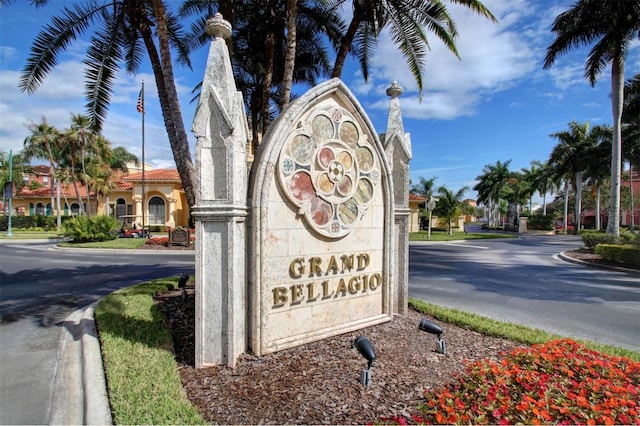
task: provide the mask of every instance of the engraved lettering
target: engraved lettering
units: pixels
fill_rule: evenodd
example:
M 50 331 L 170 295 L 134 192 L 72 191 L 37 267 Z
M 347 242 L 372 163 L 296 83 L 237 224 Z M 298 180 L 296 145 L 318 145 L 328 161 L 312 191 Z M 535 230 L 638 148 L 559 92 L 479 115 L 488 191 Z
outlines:
M 337 274 L 339 271 L 339 269 L 337 261 L 335 257 L 336 256 L 331 256 L 329 263 L 327 267 L 327 273 L 328 275 L 329 271 L 333 272 L 333 274 Z
M 314 294 L 314 282 L 307 284 L 307 303 L 316 301 L 318 298 L 318 296 Z
M 292 305 L 301 303 L 303 299 L 303 285 L 301 284 L 296 284 L 298 285 L 293 285 L 290 287 L 291 291 L 291 303 Z
M 370 256 L 366 253 L 362 253 L 357 256 L 358 266 L 358 271 L 361 271 L 368 267 L 370 260 Z
M 287 293 L 287 289 L 284 287 L 277 287 L 272 290 L 273 294 L 274 303 L 272 307 L 273 308 L 277 308 L 282 307 L 286 304 L 288 300 Z
M 304 258 L 295 258 L 291 263 L 289 269 L 290 276 L 295 279 L 300 278 L 301 278 L 305 271 Z
M 320 264 L 322 263 L 322 259 L 318 257 L 313 257 L 309 259 L 309 263 L 310 267 L 309 276 L 313 276 L 315 275 L 320 276 L 322 273 L 322 269 L 321 271 Z
M 338 296 L 340 292 L 342 296 L 346 296 L 347 294 L 347 286 L 344 279 L 342 277 L 339 281 L 337 288 L 335 292 L 336 293 L 334 297 L 338 297 Z

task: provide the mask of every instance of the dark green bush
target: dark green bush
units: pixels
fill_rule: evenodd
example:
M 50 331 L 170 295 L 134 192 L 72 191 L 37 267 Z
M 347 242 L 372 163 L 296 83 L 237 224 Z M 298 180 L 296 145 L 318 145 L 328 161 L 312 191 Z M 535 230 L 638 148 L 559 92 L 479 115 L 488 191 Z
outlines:
M 55 230 L 57 225 L 57 216 L 48 216 L 38 215 L 28 216 L 16 215 L 12 217 L 12 229 L 39 229 L 47 231 Z M 8 227 L 8 216 L 0 216 L 0 231 L 7 231 Z M 67 220 L 71 219 L 71 216 L 62 216 L 61 218 L 62 224 Z
M 108 216 L 77 216 L 64 223 L 64 235 L 68 237 L 72 238 L 73 242 L 91 242 L 112 240 L 116 238 L 116 230 L 119 226 L 118 222 L 114 219 Z
M 603 231 L 582 231 L 581 236 L 582 240 L 586 248 L 590 249 L 594 249 L 597 244 L 609 244 L 613 245 L 628 244 L 639 244 L 640 238 L 636 235 L 630 232 L 621 232 L 619 237 L 607 234 Z
M 614 262 L 640 267 L 640 247 L 629 244 L 622 245 L 616 244 L 613 245 L 609 244 L 599 244 L 595 246 L 595 253 L 599 255 L 602 259 Z
M 550 215 L 534 214 L 536 215 L 529 216 L 527 224 L 528 230 L 541 230 L 550 231 L 554 230 L 554 215 Z

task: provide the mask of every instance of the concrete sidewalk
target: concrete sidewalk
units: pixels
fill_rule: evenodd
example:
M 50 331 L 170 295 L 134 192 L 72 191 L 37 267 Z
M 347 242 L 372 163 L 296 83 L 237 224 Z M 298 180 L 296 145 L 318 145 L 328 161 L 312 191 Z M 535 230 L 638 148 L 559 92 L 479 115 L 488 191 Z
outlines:
M 49 424 L 62 424 L 109 425 L 113 424 L 106 386 L 100 347 L 95 326 L 94 311 L 97 302 L 70 314 L 62 324 L 60 335 L 58 357 L 53 385 L 49 420 Z

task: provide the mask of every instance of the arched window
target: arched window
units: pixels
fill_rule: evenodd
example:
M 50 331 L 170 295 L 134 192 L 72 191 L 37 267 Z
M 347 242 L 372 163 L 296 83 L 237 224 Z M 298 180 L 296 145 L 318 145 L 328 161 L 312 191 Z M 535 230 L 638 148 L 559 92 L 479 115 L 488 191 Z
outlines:
M 71 214 L 74 215 L 78 215 L 80 211 L 80 208 L 78 203 L 72 203 L 71 206 Z
M 161 197 L 155 196 L 149 200 L 149 224 L 154 224 L 165 225 L 165 201 Z
M 126 215 L 126 201 L 122 198 L 118 198 L 116 202 L 116 208 L 115 210 L 116 214 L 116 218 L 120 218 L 122 216 Z
M 38 215 L 45 215 L 45 207 L 43 203 L 39 202 L 36 205 L 35 210 L 35 214 Z

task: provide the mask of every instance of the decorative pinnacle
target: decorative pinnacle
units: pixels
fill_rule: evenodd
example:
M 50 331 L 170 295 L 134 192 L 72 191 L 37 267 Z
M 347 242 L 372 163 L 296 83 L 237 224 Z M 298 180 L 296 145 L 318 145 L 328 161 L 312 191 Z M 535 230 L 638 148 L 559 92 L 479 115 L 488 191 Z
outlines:
M 386 95 L 392 98 L 395 98 L 399 96 L 403 93 L 403 88 L 397 84 L 398 83 L 394 80 L 389 88 L 386 89 Z
M 209 18 L 206 23 L 206 32 L 215 38 L 219 38 L 226 39 L 230 38 L 231 34 L 231 24 L 223 18 L 222 14 L 218 12 L 214 16 L 213 18 Z

